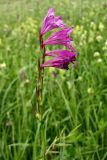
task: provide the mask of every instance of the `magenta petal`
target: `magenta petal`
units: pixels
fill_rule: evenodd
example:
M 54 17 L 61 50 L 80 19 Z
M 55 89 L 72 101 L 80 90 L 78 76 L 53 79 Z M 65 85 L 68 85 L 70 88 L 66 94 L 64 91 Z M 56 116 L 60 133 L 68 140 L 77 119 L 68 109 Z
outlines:
M 69 35 L 70 35 L 70 33 L 74 30 L 71 28 L 66 28 L 64 29 L 63 29 L 59 31 L 55 32 L 49 37 L 48 38 L 48 39 L 44 41 L 44 45 L 54 45 L 58 44 L 59 45 L 63 45 L 71 49 L 72 48 L 73 49 L 72 45 L 71 47 L 71 42 L 72 40 Z
M 55 17 L 53 8 L 50 8 L 48 11 L 47 15 L 44 19 L 43 23 L 42 24 L 41 30 L 40 31 L 41 35 L 43 35 L 47 32 L 55 28 L 64 28 L 65 26 L 60 16 L 56 16 Z
M 45 56 L 46 54 L 46 56 L 59 57 L 68 58 L 66 57 L 70 58 L 74 58 L 78 55 L 77 54 L 76 52 L 72 52 L 68 50 L 54 50 L 52 51 L 46 52 Z
M 52 59 L 47 61 L 43 64 L 41 66 L 42 68 L 47 67 L 54 67 L 62 69 L 68 69 L 68 67 L 69 63 L 70 63 L 76 60 L 76 58 L 77 54 L 75 52 L 71 52 L 67 50 L 53 50 L 55 51 L 46 52 L 46 56 L 51 56 L 55 58 Z
M 49 8 L 47 16 L 54 16 L 54 10 L 51 6 L 51 8 Z
M 51 59 L 53 60 L 49 60 L 40 66 L 43 68 L 46 67 L 53 67 L 63 69 L 68 69 L 68 65 L 69 63 L 68 62 L 64 63 L 64 59 Z

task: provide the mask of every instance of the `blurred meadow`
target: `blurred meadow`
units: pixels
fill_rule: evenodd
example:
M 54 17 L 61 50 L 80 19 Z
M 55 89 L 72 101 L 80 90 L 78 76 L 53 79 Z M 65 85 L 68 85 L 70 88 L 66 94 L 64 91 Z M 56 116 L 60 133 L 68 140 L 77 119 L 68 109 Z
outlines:
M 41 1 L 37 0 L 0 0 L 0 160 L 107 160 L 107 1 L 103 0 L 45 0 Z M 37 70 L 37 60 L 40 53 L 38 32 L 44 17 L 47 13 L 47 11 L 51 5 L 54 9 L 56 15 L 61 15 L 65 23 L 69 26 L 74 26 L 73 38 L 74 40 L 74 46 L 79 53 L 78 60 L 78 66 L 75 68 L 71 68 L 66 71 L 50 68 L 46 68 L 45 71 L 42 106 L 43 115 L 35 111 L 36 109 L 35 93 L 36 81 L 38 75 Z M 55 47 L 48 47 L 50 49 L 55 49 Z

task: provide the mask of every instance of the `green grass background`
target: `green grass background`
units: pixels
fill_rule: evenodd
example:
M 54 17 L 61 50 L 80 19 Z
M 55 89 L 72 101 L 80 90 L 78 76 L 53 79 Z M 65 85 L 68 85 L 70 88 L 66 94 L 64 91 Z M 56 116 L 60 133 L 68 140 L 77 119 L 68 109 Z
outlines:
M 0 160 L 79 160 L 107 160 L 107 2 L 103 0 L 46 0 L 42 1 L 38 0 L 0 0 Z M 78 60 L 78 65 L 76 69 L 71 68 L 67 71 L 63 71 L 56 69 L 46 68 L 45 71 L 42 106 L 43 114 L 33 111 L 36 110 L 35 92 L 35 88 L 37 84 L 37 59 L 40 54 L 38 32 L 43 19 L 46 14 L 49 7 L 54 6 L 56 15 L 61 15 L 65 23 L 69 26 L 74 26 L 73 39 L 74 37 L 74 45 L 79 53 Z M 57 47 L 48 47 L 48 49 L 57 49 Z

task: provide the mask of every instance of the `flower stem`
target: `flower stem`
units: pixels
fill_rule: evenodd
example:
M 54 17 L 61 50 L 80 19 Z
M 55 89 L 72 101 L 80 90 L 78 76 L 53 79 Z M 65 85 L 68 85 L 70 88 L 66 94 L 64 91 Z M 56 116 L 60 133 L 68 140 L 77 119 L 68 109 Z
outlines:
M 37 111 L 38 110 L 42 115 L 43 109 L 41 109 L 42 99 L 43 84 L 44 72 L 44 68 L 41 68 L 41 64 L 40 57 L 38 59 L 38 76 L 37 85 L 36 92 L 36 96 L 38 107 Z M 44 63 L 45 59 L 45 47 L 43 43 L 43 38 L 41 34 L 39 33 L 40 48 L 41 49 L 42 57 L 42 65 Z

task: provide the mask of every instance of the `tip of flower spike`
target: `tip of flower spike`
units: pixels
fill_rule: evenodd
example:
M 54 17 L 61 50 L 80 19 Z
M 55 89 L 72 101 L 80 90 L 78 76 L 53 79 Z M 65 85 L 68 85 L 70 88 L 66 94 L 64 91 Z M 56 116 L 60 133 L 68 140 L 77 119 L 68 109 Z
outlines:
M 52 7 L 51 6 L 48 10 L 48 14 L 50 12 L 54 12 L 54 8 Z
M 50 7 L 48 10 L 48 16 L 54 16 L 54 11 L 53 7 Z
M 55 16 L 54 10 L 51 6 L 51 9 L 50 7 L 46 16 L 43 21 L 41 29 L 41 35 L 43 35 L 49 31 L 56 28 L 65 28 L 65 26 L 62 19 L 61 20 L 61 16 Z

